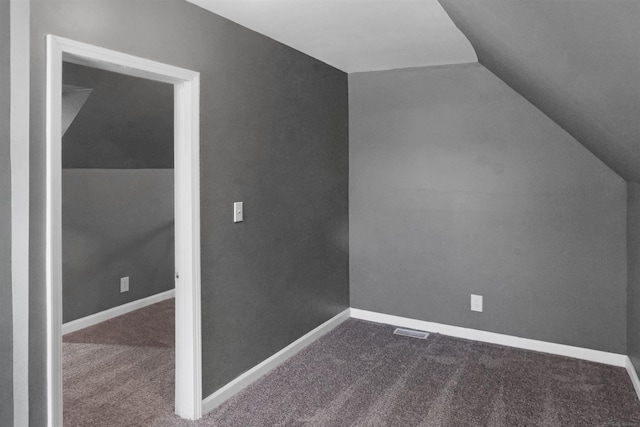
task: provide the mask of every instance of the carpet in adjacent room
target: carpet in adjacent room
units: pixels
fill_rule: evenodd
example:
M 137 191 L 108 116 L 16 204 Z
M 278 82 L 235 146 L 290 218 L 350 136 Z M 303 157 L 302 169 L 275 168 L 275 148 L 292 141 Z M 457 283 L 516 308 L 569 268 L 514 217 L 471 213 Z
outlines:
M 175 327 L 174 300 L 170 299 L 63 336 L 63 385 L 64 427 L 169 426 L 190 426 L 189 422 L 180 419 L 174 415 L 174 341 Z

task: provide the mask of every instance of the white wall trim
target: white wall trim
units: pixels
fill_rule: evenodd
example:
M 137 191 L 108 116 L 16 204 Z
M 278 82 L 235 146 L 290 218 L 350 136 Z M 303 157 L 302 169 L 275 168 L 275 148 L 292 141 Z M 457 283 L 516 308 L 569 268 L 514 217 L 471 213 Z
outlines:
M 622 367 L 627 367 L 627 356 L 619 354 L 536 340 L 495 333 L 425 321 L 351 308 L 351 314 L 352 318 L 430 332 L 466 339 L 535 351 L 569 357 Z
M 29 137 L 30 95 L 30 14 L 30 1 L 10 0 L 10 77 L 11 81 L 10 98 L 11 215 L 11 266 L 13 345 L 13 405 L 15 426 L 29 426 L 29 247 L 29 161 L 30 141 Z
M 634 366 L 631 360 L 627 355 L 626 360 L 626 367 L 627 371 L 632 383 L 637 396 L 640 400 L 640 379 Z
M 65 335 L 97 324 L 116 317 L 148 306 L 175 297 L 175 288 L 167 291 L 134 301 L 78 319 L 62 324 L 62 334 Z
M 62 327 L 62 287 L 61 154 L 61 117 L 62 61 L 66 61 L 137 77 L 173 84 L 174 88 L 175 250 L 176 280 L 175 292 L 176 304 L 176 352 L 175 411 L 179 416 L 189 419 L 200 419 L 202 410 L 201 323 L 200 217 L 200 160 L 199 156 L 200 102 L 200 76 L 197 72 L 52 35 L 47 35 L 46 110 L 46 294 L 47 343 L 47 426 L 52 427 L 62 426 L 62 360 L 61 349 Z
M 249 385 L 274 369 L 315 341 L 338 326 L 350 317 L 350 310 L 347 309 L 319 326 L 262 362 L 241 375 L 218 390 L 203 400 L 202 405 L 203 415 L 211 411 L 242 390 Z

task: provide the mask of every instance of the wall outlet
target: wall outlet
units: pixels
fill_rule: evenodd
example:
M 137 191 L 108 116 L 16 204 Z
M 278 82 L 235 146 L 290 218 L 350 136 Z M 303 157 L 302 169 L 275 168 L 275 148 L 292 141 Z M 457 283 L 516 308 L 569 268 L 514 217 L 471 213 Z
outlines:
M 483 310 L 483 297 L 484 296 L 471 294 L 471 311 L 482 312 Z
M 128 292 L 129 290 L 129 278 L 128 276 L 126 277 L 122 277 L 120 280 L 120 291 L 121 293 Z

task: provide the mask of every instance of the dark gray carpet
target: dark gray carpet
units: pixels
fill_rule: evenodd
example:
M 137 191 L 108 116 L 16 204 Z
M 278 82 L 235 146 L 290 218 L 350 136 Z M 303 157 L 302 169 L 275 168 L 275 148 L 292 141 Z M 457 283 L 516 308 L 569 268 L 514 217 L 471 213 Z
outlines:
M 190 425 L 173 416 L 174 400 L 174 300 L 171 299 L 63 336 L 63 355 L 64 427 L 164 426 Z
M 126 345 L 119 344 L 112 325 L 97 325 L 93 331 L 80 331 L 64 345 L 65 367 L 65 425 L 78 426 L 367 426 L 640 426 L 640 406 L 626 371 L 620 368 L 556 356 L 469 341 L 433 334 L 426 340 L 394 336 L 392 327 L 354 320 L 349 320 L 315 343 L 196 423 L 179 420 L 173 414 L 173 352 L 165 344 L 170 340 L 154 336 L 145 340 L 156 345 L 137 346 L 134 338 L 145 335 L 143 318 L 153 324 L 155 305 L 139 316 L 132 312 L 128 321 L 120 320 Z M 168 302 L 157 311 L 165 319 L 174 314 Z

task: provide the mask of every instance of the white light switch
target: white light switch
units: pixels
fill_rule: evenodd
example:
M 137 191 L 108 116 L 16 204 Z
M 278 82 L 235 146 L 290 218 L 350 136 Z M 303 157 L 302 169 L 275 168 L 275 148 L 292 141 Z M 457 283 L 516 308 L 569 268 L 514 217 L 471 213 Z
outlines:
M 234 202 L 234 223 L 241 222 L 243 221 L 243 202 Z
M 471 294 L 471 311 L 482 312 L 483 310 L 483 298 L 481 295 L 477 295 Z
M 122 277 L 120 280 L 120 291 L 121 293 L 130 291 L 129 290 L 129 278 L 128 276 L 126 277 Z

